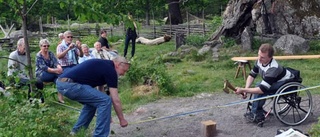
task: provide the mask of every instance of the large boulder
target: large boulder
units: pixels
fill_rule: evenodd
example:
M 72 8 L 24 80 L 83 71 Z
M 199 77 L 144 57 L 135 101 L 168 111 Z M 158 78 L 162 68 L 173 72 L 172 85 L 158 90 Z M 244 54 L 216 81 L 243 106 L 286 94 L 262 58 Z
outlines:
M 277 51 L 280 51 L 284 53 L 285 54 L 293 55 L 296 54 L 301 54 L 306 53 L 309 49 L 310 48 L 307 41 L 303 38 L 296 35 L 285 35 L 281 37 L 275 42 L 274 47 Z
M 251 51 L 252 49 L 253 38 L 253 34 L 251 32 L 248 27 L 246 27 L 241 36 L 241 42 L 242 50 L 245 51 Z
M 23 30 L 16 30 L 18 31 L 14 31 L 10 33 L 9 37 L 11 38 L 20 39 L 18 38 L 23 38 L 24 34 L 23 35 Z M 27 33 L 28 37 L 32 36 L 33 35 L 32 32 L 27 30 Z

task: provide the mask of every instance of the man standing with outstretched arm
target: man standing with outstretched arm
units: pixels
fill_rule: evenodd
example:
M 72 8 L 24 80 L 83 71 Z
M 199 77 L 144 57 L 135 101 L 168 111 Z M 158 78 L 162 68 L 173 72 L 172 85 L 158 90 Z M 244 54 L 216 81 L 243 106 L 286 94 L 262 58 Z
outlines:
M 56 83 L 58 91 L 59 92 L 70 99 L 78 102 L 84 105 L 81 112 L 77 122 L 74 126 L 71 133 L 73 134 L 77 132 L 81 128 L 87 129 L 95 114 L 97 112 L 96 126 L 93 137 L 108 137 L 110 129 L 111 113 L 111 101 L 120 122 L 120 127 L 126 127 L 128 124 L 127 120 L 124 117 L 122 110 L 121 102 L 118 95 L 118 76 L 124 75 L 128 70 L 130 66 L 127 60 L 123 57 L 118 56 L 113 60 L 108 60 L 94 59 L 88 60 L 72 68 L 68 71 L 64 73 L 58 78 Z M 100 91 L 95 88 L 97 86 L 102 86 L 104 85 L 107 84 L 110 92 L 110 96 Z

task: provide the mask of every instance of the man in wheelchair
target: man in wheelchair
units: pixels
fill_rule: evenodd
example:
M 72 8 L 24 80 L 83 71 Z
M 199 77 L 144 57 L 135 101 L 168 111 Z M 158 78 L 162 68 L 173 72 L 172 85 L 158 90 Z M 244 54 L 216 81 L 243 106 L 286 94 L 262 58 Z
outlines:
M 241 94 L 244 100 L 247 96 L 247 92 L 253 94 L 253 99 L 257 98 L 272 94 L 275 94 L 278 88 L 287 82 L 287 81 L 295 79 L 294 74 L 290 70 L 279 65 L 277 61 L 273 58 L 274 50 L 271 44 L 265 43 L 260 46 L 258 53 L 258 59 L 255 63 L 253 68 L 250 73 L 246 81 L 245 88 L 237 87 L 235 93 L 237 94 Z M 252 122 L 259 122 L 264 121 L 265 117 L 266 111 L 262 110 L 266 100 L 262 100 L 254 101 L 251 105 L 251 110 L 244 115 L 246 119 Z M 259 73 L 262 77 L 262 81 L 254 88 L 250 88 L 254 80 Z

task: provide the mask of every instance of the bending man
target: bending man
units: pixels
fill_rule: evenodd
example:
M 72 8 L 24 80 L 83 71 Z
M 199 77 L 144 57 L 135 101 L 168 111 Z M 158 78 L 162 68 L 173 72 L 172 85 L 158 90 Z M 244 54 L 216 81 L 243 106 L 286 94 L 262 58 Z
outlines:
M 59 77 L 56 83 L 58 91 L 65 96 L 72 100 L 77 101 L 84 105 L 80 115 L 77 122 L 72 129 L 72 133 L 75 133 L 81 128 L 87 129 L 96 112 L 97 112 L 96 128 L 93 137 L 105 137 L 109 135 L 110 128 L 111 110 L 111 101 L 119 120 L 122 127 L 126 127 L 128 124 L 124 117 L 120 100 L 118 94 L 118 76 L 124 75 L 129 69 L 130 65 L 124 57 L 117 56 L 114 60 L 108 60 L 94 59 L 88 60 L 70 69 L 71 70 L 64 73 Z M 100 91 L 95 88 L 97 86 L 103 86 L 104 84 L 108 85 L 110 92 L 110 96 Z M 93 67 L 98 66 L 100 67 Z

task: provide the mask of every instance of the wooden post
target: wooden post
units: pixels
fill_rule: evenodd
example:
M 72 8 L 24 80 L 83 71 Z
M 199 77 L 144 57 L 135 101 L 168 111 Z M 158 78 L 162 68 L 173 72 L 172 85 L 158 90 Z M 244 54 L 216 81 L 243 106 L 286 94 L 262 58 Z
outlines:
M 68 30 L 70 30 L 70 21 L 69 14 L 67 15 L 68 21 Z
M 216 132 L 216 122 L 212 121 L 213 120 L 210 120 L 206 121 L 202 121 L 201 124 L 201 137 L 214 137 L 214 136 Z
M 203 8 L 202 13 L 203 27 L 203 35 L 204 37 L 206 33 L 205 30 L 205 24 L 204 13 L 204 9 Z
M 154 13 L 152 9 L 153 22 L 153 38 L 156 38 L 156 30 L 155 26 Z
M 169 15 L 170 27 L 170 33 L 171 37 L 173 34 L 172 33 L 172 29 L 171 16 L 170 12 L 169 11 Z
M 190 33 L 190 29 L 189 16 L 188 11 L 186 12 L 187 20 L 187 34 L 189 37 Z
M 40 37 L 43 38 L 42 36 L 43 32 L 42 19 L 41 15 L 39 21 L 39 27 L 40 31 L 39 34 L 40 32 Z
M 113 35 L 113 24 L 110 28 L 111 38 Z
M 57 21 L 55 16 L 54 20 L 55 24 L 55 34 L 57 31 Z

